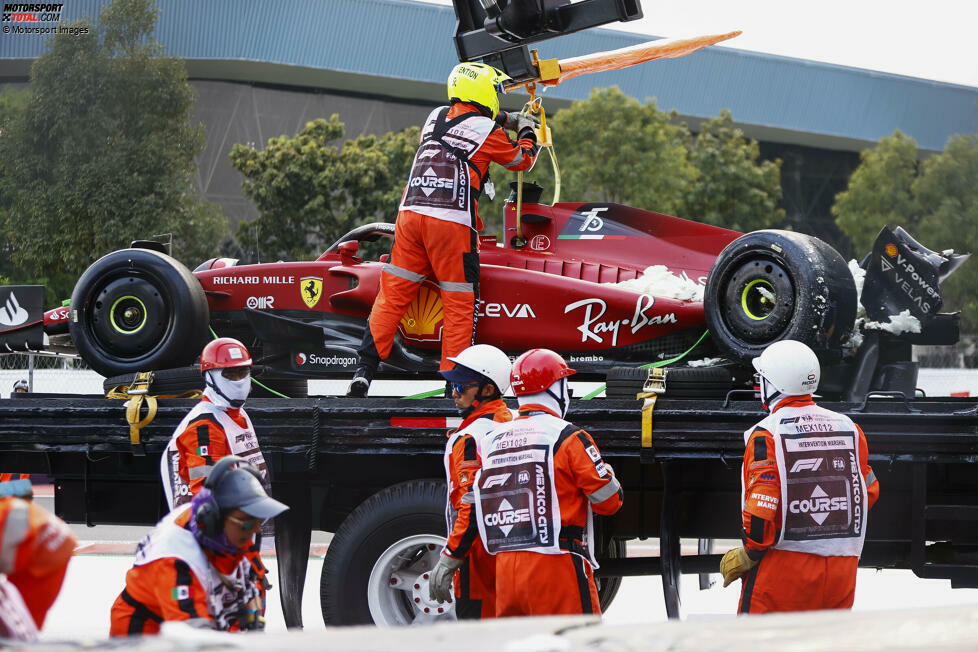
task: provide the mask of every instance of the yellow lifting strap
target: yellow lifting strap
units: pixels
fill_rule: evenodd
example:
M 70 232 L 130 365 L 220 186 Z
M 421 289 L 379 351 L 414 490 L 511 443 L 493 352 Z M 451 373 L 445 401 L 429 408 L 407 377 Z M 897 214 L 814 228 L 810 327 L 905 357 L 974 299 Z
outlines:
M 642 410 L 641 443 L 642 448 L 650 448 L 652 444 L 653 411 L 657 400 L 658 394 L 654 393 L 649 394 L 641 393 L 638 398 L 644 398 Z
M 644 401 L 642 409 L 641 442 L 642 448 L 650 448 L 652 444 L 653 413 L 659 394 L 665 392 L 665 370 L 661 368 L 652 368 L 643 387 L 643 391 L 637 394 L 637 398 Z
M 141 429 L 150 424 L 156 416 L 158 407 L 157 398 L 199 398 L 202 394 L 198 389 L 178 394 L 174 394 L 154 396 L 149 394 L 154 377 L 153 371 L 137 373 L 130 385 L 119 385 L 107 391 L 106 398 L 115 399 L 128 399 L 126 406 L 126 419 L 130 429 L 130 443 L 135 449 L 141 445 L 140 433 Z M 145 416 L 140 417 L 144 405 L 145 409 Z

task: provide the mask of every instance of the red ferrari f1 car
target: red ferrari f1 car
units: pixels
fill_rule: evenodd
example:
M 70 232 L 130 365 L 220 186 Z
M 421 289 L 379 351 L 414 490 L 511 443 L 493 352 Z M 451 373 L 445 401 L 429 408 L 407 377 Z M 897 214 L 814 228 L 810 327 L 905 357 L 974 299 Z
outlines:
M 776 229 L 743 234 L 662 214 L 608 203 L 535 203 L 529 187 L 519 217 L 512 202 L 506 204 L 506 242 L 481 236 L 481 272 L 476 341 L 493 344 L 514 355 L 534 346 L 560 351 L 574 368 L 593 376 L 619 366 L 635 366 L 678 356 L 700 342 L 689 358 L 720 356 L 730 369 L 750 369 L 745 363 L 773 341 L 789 338 L 806 342 L 820 354 L 829 370 L 822 385 L 846 393 L 860 372 L 865 389 L 912 389 L 915 380 L 907 342 L 951 341 L 957 338 L 956 315 L 940 315 L 939 281 L 964 258 L 930 252 L 900 230 L 885 230 L 862 266 L 869 269 L 862 301 L 874 321 L 907 309 L 924 324 L 921 334 L 900 337 L 903 353 L 887 353 L 880 364 L 880 338 L 875 334 L 843 357 L 844 346 L 853 343 L 858 301 L 853 275 L 839 253 L 815 237 Z M 209 336 L 239 337 L 252 350 L 267 377 L 285 380 L 344 376 L 357 365 L 356 353 L 387 257 L 366 261 L 358 257 L 360 243 L 393 236 L 394 224 L 376 223 L 353 229 L 313 261 L 240 265 L 233 259 L 209 259 L 190 272 L 155 243 L 143 242 L 105 255 L 90 266 L 76 284 L 68 307 L 46 311 L 42 326 L 50 344 L 76 351 L 93 369 L 106 376 L 190 366 Z M 410 375 L 436 370 L 443 324 L 442 304 L 437 284 L 426 281 L 400 324 L 395 350 L 381 372 Z M 676 276 L 705 286 L 702 300 L 677 299 L 620 286 L 653 265 L 664 265 Z M 0 346 L 23 348 L 23 326 L 0 334 Z M 732 386 L 750 374 L 731 372 Z

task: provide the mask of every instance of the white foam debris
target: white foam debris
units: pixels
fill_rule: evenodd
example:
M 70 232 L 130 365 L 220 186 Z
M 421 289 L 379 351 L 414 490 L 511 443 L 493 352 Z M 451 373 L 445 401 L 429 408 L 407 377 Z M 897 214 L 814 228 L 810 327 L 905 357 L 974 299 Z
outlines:
M 857 294 L 857 304 L 860 310 L 864 310 L 861 305 L 861 296 L 865 281 L 866 271 L 860 267 L 858 263 L 855 259 L 851 259 L 848 263 L 849 270 L 853 277 Z
M 644 272 L 638 278 L 611 284 L 623 289 L 656 297 L 677 299 L 683 301 L 703 301 L 705 286 L 690 279 L 684 271 L 681 275 L 675 274 L 663 265 L 654 265 L 646 268 Z
M 704 359 L 690 361 L 686 364 L 690 367 L 697 367 L 712 366 L 717 364 L 723 361 L 723 358 L 702 358 Z
M 887 323 L 877 322 L 865 322 L 864 329 L 882 330 L 897 335 L 907 332 L 918 333 L 921 331 L 921 325 L 919 320 L 915 317 L 911 315 L 909 310 L 903 310 L 899 315 L 889 315 Z

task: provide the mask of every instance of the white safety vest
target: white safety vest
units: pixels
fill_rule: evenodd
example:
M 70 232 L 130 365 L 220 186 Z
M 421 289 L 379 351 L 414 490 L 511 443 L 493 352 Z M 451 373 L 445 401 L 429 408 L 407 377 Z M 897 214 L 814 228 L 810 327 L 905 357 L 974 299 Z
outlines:
M 475 228 L 475 200 L 478 196 L 471 183 L 472 176 L 480 173 L 470 160 L 486 140 L 496 125 L 493 120 L 485 116 L 469 113 L 450 119 L 446 117 L 450 107 L 439 107 L 431 112 L 422 129 L 422 140 L 415 156 L 405 192 L 398 210 L 408 210 L 435 218 Z
M 144 565 L 160 559 L 176 558 L 186 562 L 193 574 L 207 593 L 208 613 L 220 629 L 228 630 L 230 617 L 243 612 L 246 604 L 259 595 L 254 582 L 249 579 L 251 564 L 246 558 L 242 559 L 229 576 L 219 572 L 208 560 L 204 552 L 192 533 L 187 529 L 176 524 L 175 520 L 191 506 L 187 505 L 169 512 L 138 545 L 134 566 Z M 178 586 L 174 588 L 176 598 L 179 592 L 190 589 Z
M 475 504 L 480 536 L 487 551 L 493 554 L 510 551 L 529 551 L 546 554 L 566 554 L 571 551 L 560 548 L 561 517 L 554 472 L 554 447 L 561 433 L 570 423 L 546 413 L 535 413 L 528 417 L 501 424 L 483 436 L 482 467 L 477 474 Z M 593 552 L 593 515 L 589 504 L 583 536 L 587 560 L 594 569 L 598 567 Z
M 781 534 L 774 548 L 825 556 L 860 556 L 864 544 L 868 507 L 867 486 L 862 474 L 859 453 L 859 438 L 856 426 L 848 417 L 813 405 L 778 410 L 756 425 L 773 434 L 775 455 L 781 480 Z M 754 429 L 745 432 L 745 444 Z
M 267 466 L 256 437 L 252 423 L 244 408 L 239 409 L 246 423 L 246 427 L 242 428 L 221 408 L 208 401 L 201 401 L 187 414 L 175 430 L 161 459 L 161 475 L 168 505 L 171 509 L 191 501 L 192 495 L 188 484 L 184 482 L 179 473 L 180 454 L 177 448 L 177 437 L 195 420 L 205 415 L 211 415 L 223 429 L 232 454 L 242 457 L 258 468 L 264 481 L 267 482 Z
M 499 423 L 494 420 L 494 413 L 489 412 L 481 416 L 463 428 L 458 429 L 449 435 L 443 459 L 448 489 L 446 499 L 446 513 L 447 532 L 451 534 L 458 516 L 458 510 L 452 505 L 451 496 L 456 484 L 457 479 L 453 477 L 450 462 L 451 453 L 459 439 L 467 435 L 473 436 L 479 456 L 480 455 L 483 437 Z M 474 493 L 467 497 L 463 497 L 463 501 L 474 499 Z M 514 419 L 517 414 L 513 414 Z

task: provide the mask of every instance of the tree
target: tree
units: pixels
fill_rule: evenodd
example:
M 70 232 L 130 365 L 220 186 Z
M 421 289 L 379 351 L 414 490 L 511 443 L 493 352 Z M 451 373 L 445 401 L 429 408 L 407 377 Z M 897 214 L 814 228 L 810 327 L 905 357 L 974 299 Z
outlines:
M 916 230 L 919 219 L 911 188 L 917 173 L 917 146 L 914 140 L 897 130 L 892 136 L 882 138 L 876 147 L 863 151 L 860 156 L 860 165 L 852 174 L 847 189 L 837 195 L 831 211 L 840 229 L 851 238 L 856 251 L 869 251 L 882 227 L 886 225 L 900 225 L 912 232 Z
M 227 230 L 227 221 L 218 208 L 200 200 L 194 183 L 195 157 L 203 149 L 203 126 L 191 124 L 194 95 L 182 61 L 165 56 L 162 46 L 151 37 L 159 13 L 151 0 L 116 0 L 104 8 L 96 27 L 80 20 L 72 27 L 89 27 L 87 34 L 52 36 L 45 53 L 32 64 L 27 105 L 10 117 L 0 141 L 0 158 L 3 162 L 3 186 L 10 202 L 3 224 L 15 263 L 31 277 L 59 275 L 74 277 L 97 257 L 137 239 L 168 233 L 173 235 L 173 254 L 190 265 L 213 254 Z
M 690 141 L 689 160 L 700 173 L 685 195 L 681 216 L 718 226 L 744 232 L 767 228 L 780 222 L 784 217 L 785 211 L 777 206 L 782 196 L 780 182 L 780 160 L 759 162 L 759 147 L 756 141 L 746 139 L 740 130 L 734 128 L 731 113 L 724 109 L 718 117 L 709 119 L 702 124 L 700 132 Z
M 978 177 L 978 134 L 953 137 L 942 152 L 927 159 L 923 163 L 920 176 L 912 183 L 912 190 L 920 215 L 918 229 L 922 244 L 939 251 L 949 247 L 961 252 L 978 253 L 978 189 L 975 182 Z M 944 310 L 962 310 L 964 327 L 973 332 L 978 326 L 978 276 L 975 272 L 978 258 L 973 258 L 944 282 L 942 288 L 945 301 Z
M 588 100 L 574 102 L 570 107 L 556 112 L 550 120 L 562 174 L 561 200 L 616 202 L 743 231 L 769 227 L 782 221 L 785 212 L 777 206 L 781 198 L 780 161 L 759 161 L 759 146 L 734 128 L 729 111 L 704 122 L 699 134 L 692 137 L 685 124 L 675 124 L 676 112 L 659 112 L 654 99 L 643 105 L 613 87 L 593 90 Z M 553 188 L 551 165 L 540 160 L 532 172 L 524 174 L 526 181 L 537 181 L 547 189 L 542 201 L 551 201 Z M 502 212 L 501 201 L 489 206 L 483 201 L 479 209 L 490 233 Z M 516 175 L 497 168 L 492 173 L 504 197 Z
M 918 164 L 916 142 L 898 131 L 892 136 L 881 139 L 877 146 L 862 153 L 860 165 L 852 175 L 847 190 L 837 195 L 832 211 L 843 231 L 852 238 L 858 250 L 869 251 L 882 226 L 901 226 L 928 247 L 939 251 L 950 247 L 960 252 L 978 252 L 978 189 L 974 181 L 978 176 L 978 134 L 953 137 L 943 151 Z M 970 261 L 942 284 L 944 311 L 962 310 L 962 329 L 973 331 L 978 327 L 978 277 L 973 273 L 974 261 Z
M 243 189 L 246 196 L 254 201 L 260 212 L 258 219 L 239 225 L 237 238 L 247 250 L 259 250 L 263 258 L 301 259 L 318 256 L 322 250 L 355 226 L 373 221 L 393 221 L 419 140 L 420 129 L 415 127 L 381 136 L 362 136 L 342 143 L 344 126 L 335 113 L 329 121 L 318 119 L 308 123 L 294 138 L 284 136 L 270 139 L 265 149 L 261 151 L 250 145 L 234 145 L 230 155 L 232 166 L 244 175 Z
M 578 201 L 599 201 L 621 203 L 665 213 L 677 214 L 683 206 L 684 195 L 693 187 L 698 171 L 688 158 L 687 145 L 688 133 L 685 127 L 672 124 L 676 112 L 659 112 L 654 98 L 644 105 L 629 97 L 616 87 L 592 90 L 588 100 L 574 102 L 571 106 L 556 113 L 552 119 L 555 145 L 562 171 L 562 198 Z

